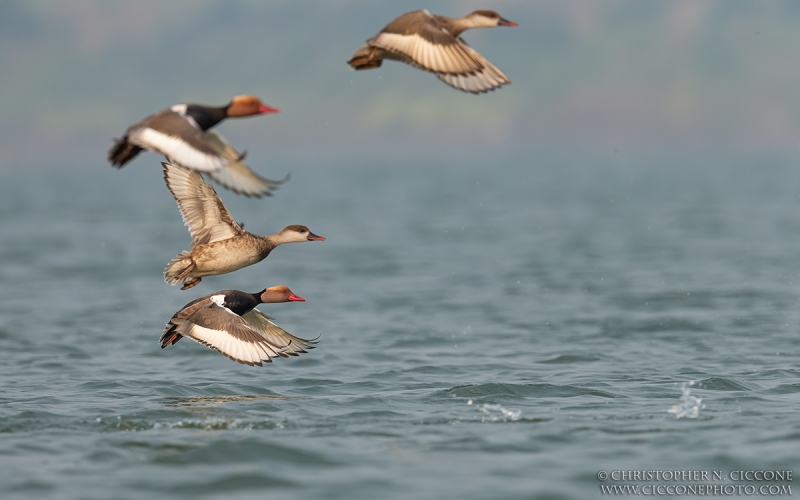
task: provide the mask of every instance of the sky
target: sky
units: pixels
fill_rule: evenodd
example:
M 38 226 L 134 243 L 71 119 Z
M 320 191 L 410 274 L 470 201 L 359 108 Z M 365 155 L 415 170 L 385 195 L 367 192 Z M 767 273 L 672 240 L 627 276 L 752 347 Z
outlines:
M 727 150 L 797 154 L 800 131 L 800 29 L 800 3 L 793 0 L 762 2 L 731 0 L 616 0 L 400 1 L 344 0 L 333 2 L 302 0 L 262 1 L 228 0 L 110 2 L 89 0 L 0 0 L 0 172 L 23 168 L 56 168 L 60 165 L 104 165 L 108 147 L 131 124 L 174 103 L 187 102 L 221 105 L 237 94 L 253 94 L 281 110 L 281 114 L 225 122 L 219 129 L 236 147 L 257 155 L 307 155 L 367 158 L 385 155 L 469 155 L 558 148 L 589 152 Z M 455 18 L 481 8 L 493 9 L 519 26 L 467 31 L 463 38 L 510 77 L 513 84 L 477 97 L 448 88 L 432 75 L 392 61 L 372 71 L 355 72 L 346 63 L 352 52 L 399 14 L 420 8 Z

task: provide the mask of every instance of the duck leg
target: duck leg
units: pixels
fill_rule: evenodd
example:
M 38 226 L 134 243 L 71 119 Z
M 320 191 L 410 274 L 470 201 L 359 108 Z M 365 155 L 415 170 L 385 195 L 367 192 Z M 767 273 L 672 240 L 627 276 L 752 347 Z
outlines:
M 203 278 L 198 277 L 196 277 L 192 279 L 185 282 L 183 286 L 182 285 L 181 290 L 185 290 L 193 287 L 197 285 L 202 279 Z
M 173 345 L 181 339 L 183 335 L 176 333 L 174 331 L 169 333 L 169 336 L 166 335 L 162 336 L 161 343 L 161 347 L 162 349 L 169 345 Z
M 382 56 L 381 58 L 376 48 L 365 45 L 356 51 L 348 62 L 355 70 L 365 70 L 380 67 L 382 63 Z

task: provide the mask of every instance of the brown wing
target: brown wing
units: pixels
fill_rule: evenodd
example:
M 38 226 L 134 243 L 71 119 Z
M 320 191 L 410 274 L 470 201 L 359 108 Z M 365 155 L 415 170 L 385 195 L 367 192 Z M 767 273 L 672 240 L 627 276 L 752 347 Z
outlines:
M 388 25 L 377 35 L 368 41 L 368 44 L 388 51 L 399 60 L 431 72 L 450 74 L 473 74 L 483 69 L 481 61 L 474 59 L 469 51 L 432 16 L 426 11 L 414 11 L 401 16 Z
M 175 332 L 212 348 L 233 360 L 243 364 L 261 366 L 263 362 L 271 362 L 271 358 L 280 355 L 281 347 L 272 344 L 255 330 L 251 328 L 244 319 L 226 308 L 213 301 L 199 308 L 185 319 L 182 324 L 176 327 Z
M 460 37 L 458 40 L 474 59 L 480 62 L 483 67 L 481 70 L 471 74 L 461 74 L 457 75 L 444 73 L 438 73 L 437 77 L 448 85 L 460 90 L 476 94 L 493 90 L 507 84 L 511 83 L 507 76 L 490 62 L 469 46 Z
M 269 319 L 270 318 L 257 309 L 253 309 L 241 317 L 249 324 L 249 326 L 260 334 L 272 344 L 282 346 L 283 350 L 277 354 L 286 357 L 289 355 L 296 356 L 309 350 L 315 348 L 316 340 L 307 340 L 292 335 L 279 327 Z
M 177 203 L 185 224 L 188 228 L 193 240 L 192 246 L 228 239 L 244 232 L 231 216 L 211 185 L 207 184 L 198 172 L 167 163 L 162 163 L 164 170 L 164 176 L 167 186 Z

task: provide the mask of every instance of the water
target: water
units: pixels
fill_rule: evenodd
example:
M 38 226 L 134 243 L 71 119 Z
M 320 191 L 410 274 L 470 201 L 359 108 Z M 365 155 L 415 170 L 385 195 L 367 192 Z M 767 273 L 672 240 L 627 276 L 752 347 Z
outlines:
M 218 189 L 236 219 L 263 235 L 293 223 L 305 224 L 328 241 L 280 247 L 265 262 L 231 275 L 207 278 L 190 292 L 164 285 L 160 274 L 167 261 L 190 241 L 163 181 L 153 154 L 118 172 L 103 164 L 6 173 L 0 177 L 0 257 L 0 373 L 3 383 L 0 410 L 0 497 L 5 498 L 558 498 L 600 497 L 598 470 L 792 470 L 798 463 L 800 379 L 797 333 L 800 326 L 800 174 L 792 158 L 616 158 L 533 152 L 514 156 L 460 160 L 276 161 L 265 173 L 278 178 L 290 169 L 294 177 L 270 200 L 248 200 Z M 194 297 L 227 287 L 253 291 L 284 283 L 309 302 L 260 307 L 285 329 L 304 338 L 322 336 L 317 350 L 259 368 L 243 367 L 188 339 L 161 351 L 157 342 L 166 319 Z
M 702 398 L 693 395 L 690 388 L 695 384 L 693 380 L 689 382 L 681 384 L 681 397 L 678 403 L 672 406 L 668 411 L 676 416 L 676 418 L 698 418 L 700 410 L 706 408 L 702 403 Z

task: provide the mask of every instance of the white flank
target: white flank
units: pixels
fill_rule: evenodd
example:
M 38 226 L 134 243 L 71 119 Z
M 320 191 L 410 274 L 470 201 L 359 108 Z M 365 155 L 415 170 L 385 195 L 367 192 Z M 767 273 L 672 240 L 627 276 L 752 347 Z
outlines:
M 217 156 L 207 154 L 203 153 L 192 147 L 180 138 L 167 135 L 154 129 L 147 127 L 136 133 L 135 142 L 142 147 L 154 149 L 168 158 L 171 162 L 187 168 L 204 172 L 211 172 L 220 169 L 226 165 L 227 161 Z

